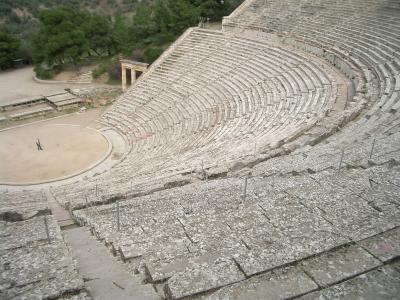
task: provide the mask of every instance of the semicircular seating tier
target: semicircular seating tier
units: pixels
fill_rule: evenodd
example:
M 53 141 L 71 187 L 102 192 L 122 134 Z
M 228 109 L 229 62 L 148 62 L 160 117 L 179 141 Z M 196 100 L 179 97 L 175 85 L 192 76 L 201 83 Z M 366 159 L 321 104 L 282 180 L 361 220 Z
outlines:
M 373 288 L 377 295 L 398 295 L 399 279 L 398 270 L 400 166 L 400 75 L 400 3 L 396 1 L 336 1 L 253 0 L 245 2 L 225 20 L 223 33 L 197 29 L 188 31 L 104 116 L 104 121 L 123 133 L 132 148 L 124 160 L 106 174 L 75 187 L 67 186 L 54 191 L 59 202 L 72 201 L 74 208 L 84 207 L 82 193 L 92 193 L 96 182 L 104 182 L 99 194 L 126 191 L 148 186 L 154 190 L 147 195 L 127 195 L 125 201 L 73 210 L 73 215 L 83 225 L 89 226 L 94 234 L 127 263 L 128 269 L 158 287 L 167 299 L 198 298 L 221 299 L 236 297 L 293 298 L 309 299 L 330 298 L 364 298 Z M 165 178 L 180 180 L 204 159 L 206 168 L 211 164 L 228 164 L 250 155 L 256 142 L 259 148 L 257 157 L 266 157 L 252 166 L 252 176 L 245 179 L 235 176 L 166 189 Z M 325 128 L 326 133 L 311 142 L 306 139 Z M 300 147 L 290 149 L 291 143 L 300 143 Z M 332 66 L 348 77 L 348 82 Z M 100 201 L 100 197 L 91 197 L 89 201 Z M 280 145 L 284 147 L 274 148 L 270 143 Z
M 101 186 L 107 185 L 118 191 L 124 191 L 133 181 L 134 185 L 160 178 L 191 172 L 197 168 L 226 167 L 244 157 L 252 156 L 257 152 L 266 151 L 300 135 L 330 112 L 343 110 L 346 106 L 348 81 L 326 62 L 310 54 L 273 44 L 259 42 L 240 37 L 233 37 L 220 32 L 201 29 L 189 29 L 185 35 L 132 87 L 103 115 L 102 121 L 118 130 L 126 139 L 131 147 L 125 159 L 101 179 Z
M 379 120 L 398 110 L 400 105 L 400 44 L 399 40 L 400 32 L 400 2 L 396 0 L 374 1 L 355 0 L 349 1 L 294 1 L 290 0 L 278 1 L 251 0 L 246 2 L 234 13 L 228 17 L 224 18 L 223 27 L 226 32 L 251 35 L 256 39 L 268 38 L 287 45 L 310 52 L 324 59 L 334 65 L 353 81 L 354 100 L 361 99 L 368 103 L 369 110 L 368 119 L 357 123 L 358 130 L 371 134 L 382 129 L 376 126 Z

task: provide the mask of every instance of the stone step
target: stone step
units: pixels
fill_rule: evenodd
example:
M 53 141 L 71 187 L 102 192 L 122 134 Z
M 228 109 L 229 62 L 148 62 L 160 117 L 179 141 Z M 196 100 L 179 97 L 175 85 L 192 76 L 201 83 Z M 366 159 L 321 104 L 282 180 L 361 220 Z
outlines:
M 77 258 L 81 275 L 90 280 L 85 283 L 91 295 L 95 299 L 103 300 L 114 299 L 118 300 L 135 299 L 142 300 L 159 299 L 159 297 L 150 285 L 143 285 L 129 274 L 122 265 L 111 257 L 104 246 L 96 241 L 86 228 L 80 227 L 64 231 L 65 237 L 68 242 L 72 247 L 72 251 Z

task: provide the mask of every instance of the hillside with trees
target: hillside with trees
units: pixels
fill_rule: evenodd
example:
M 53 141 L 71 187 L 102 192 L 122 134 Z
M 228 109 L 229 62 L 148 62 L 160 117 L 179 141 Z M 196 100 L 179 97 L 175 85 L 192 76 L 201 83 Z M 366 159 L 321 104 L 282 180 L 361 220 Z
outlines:
M 73 66 L 77 68 L 81 65 L 90 62 L 98 64 L 93 74 L 99 76 L 107 71 L 110 75 L 119 73 L 115 70 L 119 55 L 136 60 L 152 63 L 165 49 L 172 42 L 189 27 L 197 25 L 201 17 L 214 21 L 221 20 L 222 16 L 228 15 L 242 0 L 150 0 L 144 1 L 126 0 L 5 0 L 0 5 L 0 19 L 4 28 L 4 34 L 0 36 L 4 41 L 0 46 L 0 56 L 8 62 L 0 66 L 6 68 L 11 66 L 10 60 L 18 58 L 34 64 L 37 75 L 42 78 L 50 78 L 66 66 Z

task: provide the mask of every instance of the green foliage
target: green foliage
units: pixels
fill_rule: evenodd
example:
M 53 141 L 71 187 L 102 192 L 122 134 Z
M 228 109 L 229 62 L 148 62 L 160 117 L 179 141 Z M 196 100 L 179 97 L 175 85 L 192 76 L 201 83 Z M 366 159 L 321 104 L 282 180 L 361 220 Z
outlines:
M 99 77 L 105 73 L 106 71 L 106 64 L 101 64 L 97 66 L 92 72 L 92 77 L 95 79 Z
M 37 77 L 41 79 L 51 79 L 53 75 L 51 70 L 44 69 L 41 65 L 37 65 L 34 67 L 34 71 Z
M 221 0 L 194 0 L 195 5 L 199 6 L 201 16 L 210 18 L 211 21 L 220 20 L 223 16 L 227 16 L 243 1 L 239 0 L 225 0 L 221 2 Z
M 49 66 L 59 65 L 67 63 L 71 63 L 75 65 L 85 56 L 91 56 L 93 53 L 99 56 L 107 55 L 108 56 L 115 52 L 114 39 L 113 41 L 111 22 L 104 17 L 93 14 L 83 11 L 79 11 L 66 7 L 62 7 L 55 9 L 43 11 L 39 16 L 40 24 L 39 32 L 35 35 L 32 41 L 33 51 L 33 59 L 35 64 L 45 63 Z
M 32 41 L 33 51 L 33 59 L 35 64 L 46 63 L 49 67 L 58 64 L 62 64 L 68 61 L 75 64 L 79 61 L 83 54 L 88 52 L 90 48 L 90 43 L 87 38 L 85 30 L 87 29 L 84 25 L 87 18 L 87 13 L 78 12 L 70 8 L 64 7 L 52 10 L 46 10 L 41 13 L 39 17 L 40 23 L 40 27 L 39 31 L 34 37 Z
M 187 28 L 196 25 L 198 22 L 198 18 L 200 14 L 200 9 L 187 0 L 170 0 L 166 1 L 168 14 L 165 15 L 168 16 L 168 21 L 167 25 L 165 29 L 170 32 L 172 32 L 176 35 L 180 34 Z M 162 15 L 162 10 L 158 13 Z M 160 2 L 161 0 L 157 1 Z
M 144 52 L 144 58 L 145 62 L 150 63 L 154 62 L 163 52 L 163 49 L 159 47 L 149 47 L 151 48 L 147 48 Z
M 200 17 L 206 17 L 212 20 L 220 20 L 224 15 L 228 15 L 242 0 L 176 0 L 125 0 L 121 1 L 111 0 L 104 1 L 100 0 L 3 0 L 0 4 L 0 18 L 6 14 L 8 25 L 14 35 L 22 40 L 18 55 L 26 61 L 33 61 L 35 65 L 47 66 L 52 69 L 67 64 L 79 65 L 83 61 L 88 61 L 93 57 L 114 57 L 119 54 L 135 59 L 143 59 L 147 62 L 151 63 L 161 54 L 163 49 L 172 42 L 189 27 L 197 25 Z M 96 69 L 95 76 L 100 76 L 105 70 L 117 76 L 116 67 L 107 67 L 103 65 Z M 105 13 L 108 17 L 94 13 L 94 11 Z M 27 42 L 29 36 L 33 36 L 31 44 Z M 133 12 L 130 21 L 125 17 Z M 39 7 L 51 8 L 39 11 Z M 39 72 L 44 73 L 43 69 L 38 68 Z M 28 12 L 21 15 L 21 11 Z M 90 8 L 90 12 L 84 10 Z M 14 9 L 20 8 L 19 12 Z
M 11 67 L 13 64 L 13 60 L 17 58 L 17 53 L 19 46 L 19 41 L 12 37 L 6 29 L 0 29 L 0 69 L 5 69 Z
M 130 55 L 129 54 L 132 49 L 132 39 L 129 28 L 125 21 L 121 15 L 117 15 L 114 20 L 111 32 L 111 36 L 113 44 L 113 50 L 117 53 L 121 53 L 126 55 Z
M 28 40 L 24 39 L 21 39 L 19 48 L 17 52 L 17 57 L 23 60 L 23 62 L 27 63 L 28 64 L 32 63 L 32 51 L 31 46 Z
M 86 22 L 81 25 L 83 27 L 86 39 L 87 39 L 89 48 L 97 54 L 99 55 L 105 52 L 110 55 L 114 47 L 113 45 L 113 41 L 111 33 L 112 28 L 111 27 L 111 23 L 104 17 L 93 14 L 86 14 L 87 16 Z

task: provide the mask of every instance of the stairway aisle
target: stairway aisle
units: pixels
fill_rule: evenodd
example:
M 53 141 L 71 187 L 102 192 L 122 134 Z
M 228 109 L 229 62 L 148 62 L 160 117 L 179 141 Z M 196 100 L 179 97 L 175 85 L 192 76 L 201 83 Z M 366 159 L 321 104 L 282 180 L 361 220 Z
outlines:
M 121 264 L 120 264 L 108 254 L 105 247 L 94 239 L 85 226 L 64 231 L 65 238 L 68 244 L 72 247 L 74 256 L 78 260 L 79 270 L 85 281 L 85 284 L 94 300 L 106 300 L 110 299 L 117 300 L 126 300 L 130 299 L 137 300 L 147 300 L 160 299 L 150 285 L 143 285 L 135 279 L 132 275 L 128 274 Z

